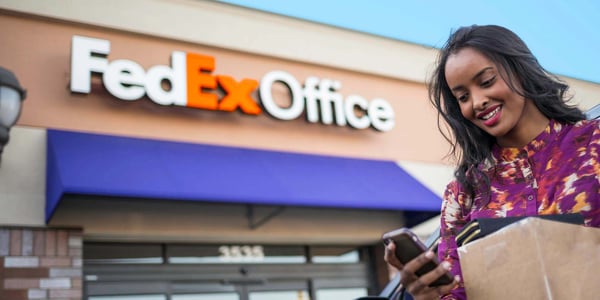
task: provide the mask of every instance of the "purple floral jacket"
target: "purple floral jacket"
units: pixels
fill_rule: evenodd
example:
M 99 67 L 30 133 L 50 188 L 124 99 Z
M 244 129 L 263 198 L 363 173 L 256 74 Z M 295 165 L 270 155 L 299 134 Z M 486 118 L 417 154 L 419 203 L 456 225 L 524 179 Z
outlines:
M 563 124 L 551 120 L 547 128 L 527 145 L 522 148 L 503 148 L 496 146 L 492 149 L 493 161 L 481 165 L 480 169 L 489 176 L 491 187 L 491 194 L 484 199 L 478 192 L 472 200 L 456 180 L 449 183 L 445 191 L 441 214 L 441 238 L 438 250 L 439 259 L 451 262 L 451 272 L 456 275 L 462 275 L 456 248 L 455 236 L 468 221 L 477 218 L 498 218 L 513 216 L 559 214 L 580 212 L 584 217 L 586 226 L 600 227 L 600 165 L 599 161 L 600 145 L 600 121 L 581 121 L 575 124 Z M 449 294 L 445 295 L 441 299 L 466 299 L 463 282 Z M 468 208 L 470 202 L 472 207 Z

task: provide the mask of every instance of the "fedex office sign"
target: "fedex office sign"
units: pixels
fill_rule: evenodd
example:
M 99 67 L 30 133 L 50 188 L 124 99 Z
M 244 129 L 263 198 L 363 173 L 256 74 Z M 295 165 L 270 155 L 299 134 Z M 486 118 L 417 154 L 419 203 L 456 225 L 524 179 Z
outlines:
M 238 109 L 245 114 L 258 115 L 264 111 L 273 118 L 281 120 L 294 120 L 305 114 L 308 122 L 351 127 L 358 129 L 373 128 L 379 131 L 390 131 L 394 126 L 394 112 L 390 104 L 384 99 L 376 98 L 369 101 L 358 95 L 343 96 L 337 92 L 342 86 L 339 81 L 308 76 L 303 85 L 289 73 L 282 71 L 271 71 L 264 75 L 260 81 L 245 78 L 239 81 L 228 75 L 215 75 L 211 73 L 215 68 L 215 59 L 211 56 L 175 51 L 171 53 L 171 66 L 159 65 L 153 66 L 146 70 L 140 65 L 132 60 L 120 59 L 109 61 L 110 42 L 106 40 L 79 36 L 72 36 L 70 91 L 78 93 L 90 93 L 92 73 L 102 74 L 102 83 L 109 93 L 122 100 L 133 101 L 146 96 L 155 103 L 167 106 L 173 105 L 201 109 L 233 112 Z M 280 106 L 272 93 L 272 86 L 277 83 L 282 83 L 288 89 L 290 99 L 286 99 L 290 105 Z M 259 102 L 251 97 L 258 87 Z M 219 96 L 216 89 L 222 89 L 224 96 Z M 167 88 L 162 82 L 168 82 Z

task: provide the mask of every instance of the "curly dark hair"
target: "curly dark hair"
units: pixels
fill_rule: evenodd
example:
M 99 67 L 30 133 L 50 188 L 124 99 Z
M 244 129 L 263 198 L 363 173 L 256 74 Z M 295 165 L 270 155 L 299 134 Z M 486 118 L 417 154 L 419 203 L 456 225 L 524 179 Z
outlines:
M 507 28 L 495 25 L 473 25 L 460 28 L 452 33 L 448 40 L 439 53 L 436 67 L 428 84 L 430 100 L 438 112 L 438 127 L 443 136 L 451 145 L 449 155 L 455 158 L 458 164 L 454 174 L 457 180 L 463 187 L 467 193 L 473 197 L 477 190 L 485 193 L 489 188 L 489 178 L 480 170 L 479 165 L 492 159 L 491 149 L 496 142 L 495 138 L 463 117 L 457 100 L 452 93 L 445 78 L 445 69 L 447 61 L 450 55 L 455 54 L 464 48 L 469 47 L 478 51 L 495 63 L 501 77 L 511 89 L 533 103 L 547 118 L 563 123 L 574 123 L 585 118 L 584 113 L 579 109 L 566 103 L 571 99 L 567 95 L 568 85 L 542 67 L 521 38 Z M 443 129 L 441 120 L 442 118 L 450 129 L 450 133 Z

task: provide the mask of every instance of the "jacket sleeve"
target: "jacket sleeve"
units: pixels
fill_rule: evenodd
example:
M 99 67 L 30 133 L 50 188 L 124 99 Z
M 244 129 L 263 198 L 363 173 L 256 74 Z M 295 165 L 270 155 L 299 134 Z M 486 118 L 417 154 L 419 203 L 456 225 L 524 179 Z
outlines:
M 589 144 L 589 149 L 591 156 L 589 164 L 592 166 L 595 174 L 596 182 L 592 185 L 595 189 L 588 190 L 588 203 L 589 209 L 583 212 L 582 213 L 585 219 L 586 226 L 595 227 L 600 228 L 600 120 L 592 120 L 593 132 Z
M 455 238 L 456 235 L 466 223 L 464 215 L 464 193 L 460 193 L 460 188 L 458 183 L 455 179 L 447 185 L 443 198 L 443 202 L 441 212 L 440 243 L 438 246 L 438 257 L 440 261 L 446 261 L 450 262 L 451 266 L 450 272 L 454 275 L 460 275 L 460 283 L 448 294 L 442 296 L 441 299 L 447 300 L 454 299 L 466 299 L 465 290 L 461 271 Z

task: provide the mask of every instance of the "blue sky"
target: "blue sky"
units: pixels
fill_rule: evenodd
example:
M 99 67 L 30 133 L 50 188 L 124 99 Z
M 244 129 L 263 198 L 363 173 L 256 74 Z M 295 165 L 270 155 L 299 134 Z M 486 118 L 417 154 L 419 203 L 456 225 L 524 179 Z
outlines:
M 228 3 L 344 28 L 404 41 L 430 46 L 437 48 L 441 47 L 452 30 L 464 25 L 479 24 L 495 24 L 507 27 L 515 32 L 525 41 L 544 67 L 554 73 L 592 82 L 600 83 L 600 1 L 592 0 L 511 0 L 485 1 L 479 0 L 453 1 L 433 0 L 429 1 L 383 0 L 220 0 Z

